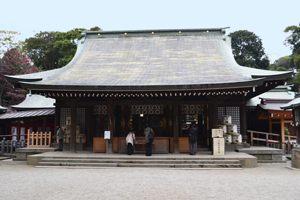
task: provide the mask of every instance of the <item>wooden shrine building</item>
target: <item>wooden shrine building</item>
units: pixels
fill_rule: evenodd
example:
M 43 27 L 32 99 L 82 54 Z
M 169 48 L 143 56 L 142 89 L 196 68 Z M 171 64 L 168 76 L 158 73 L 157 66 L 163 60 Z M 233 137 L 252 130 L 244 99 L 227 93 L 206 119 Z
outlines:
M 146 126 L 151 126 L 155 132 L 155 142 L 158 148 L 154 148 L 154 153 L 186 152 L 187 144 L 187 128 L 191 121 L 197 121 L 199 129 L 198 146 L 203 147 L 211 147 L 211 128 L 218 128 L 222 115 L 231 115 L 238 128 L 238 132 L 242 134 L 244 143 L 247 141 L 246 112 L 245 102 L 249 99 L 282 84 L 291 76 L 293 72 L 282 72 L 262 70 L 240 66 L 235 62 L 232 52 L 230 38 L 225 36 L 225 28 L 209 29 L 146 30 L 128 31 L 90 31 L 82 32 L 82 38 L 78 43 L 77 53 L 71 62 L 63 68 L 32 74 L 13 76 L 7 76 L 8 80 L 17 86 L 27 89 L 33 94 L 38 94 L 56 99 L 56 112 L 55 125 L 65 125 L 67 117 L 71 117 L 71 132 L 70 151 L 76 151 L 76 125 L 80 126 L 80 132 L 86 135 L 86 146 L 93 146 L 93 138 L 103 138 L 104 131 L 110 131 L 110 138 L 105 148 L 107 153 L 121 152 L 124 146 L 124 140 L 130 129 L 135 130 L 137 137 L 143 137 L 143 131 Z M 100 149 L 105 146 L 105 142 L 97 144 Z

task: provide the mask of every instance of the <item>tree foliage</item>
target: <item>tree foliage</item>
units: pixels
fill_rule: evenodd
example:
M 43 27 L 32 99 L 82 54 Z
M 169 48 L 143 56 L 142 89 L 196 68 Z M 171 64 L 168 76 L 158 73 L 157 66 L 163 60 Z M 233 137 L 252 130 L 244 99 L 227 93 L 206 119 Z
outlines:
M 38 72 L 38 69 L 34 66 L 32 66 L 32 61 L 31 59 L 20 52 L 16 50 L 8 50 L 0 60 L 0 105 L 8 106 L 16 104 L 18 104 L 24 100 L 26 91 L 22 89 L 15 89 L 12 84 L 8 82 L 4 76 L 5 75 L 15 75 L 33 73 Z
M 288 26 L 284 31 L 285 33 L 289 33 L 290 35 L 285 39 L 284 43 L 286 46 L 290 46 L 291 50 L 292 48 L 291 65 L 294 67 L 298 69 L 300 69 L 300 27 L 294 25 L 292 26 Z
M 68 64 L 73 58 L 76 52 L 78 40 L 82 37 L 80 31 L 88 31 L 84 28 L 75 28 L 71 30 L 66 32 L 41 32 L 36 34 L 35 37 L 32 37 L 25 40 L 25 46 L 24 48 L 30 57 L 34 60 L 34 64 L 42 70 L 48 70 L 62 67 Z M 97 31 L 102 29 L 96 26 L 89 30 Z
M 68 64 L 73 58 L 76 52 L 77 48 L 77 43 L 81 36 L 80 30 L 85 31 L 87 30 L 83 28 L 76 28 L 66 32 L 58 32 L 55 38 L 56 40 L 55 44 L 54 45 L 55 50 L 61 55 L 63 56 L 59 59 L 58 64 L 59 67 L 62 67 Z
M 58 68 L 58 64 L 59 58 L 63 57 L 54 49 L 55 37 L 57 33 L 58 32 L 49 32 L 46 31 L 35 34 L 35 37 L 32 37 L 25 40 L 25 43 L 24 48 L 27 53 L 31 59 L 33 59 L 35 66 L 42 70 L 49 70 L 53 69 Z
M 7 50 L 14 49 L 20 49 L 22 47 L 23 43 L 24 42 L 19 41 L 18 38 L 20 34 L 19 32 L 14 31 L 0 30 L 0 58 L 2 57 Z
M 281 68 L 286 70 L 290 70 L 292 68 L 291 61 L 291 56 L 285 56 L 283 57 L 278 58 L 280 59 L 275 60 L 273 64 L 270 65 L 269 69 L 271 70 L 275 70 L 279 71 L 277 69 Z
M 232 49 L 234 57 L 237 63 L 240 65 L 257 68 L 263 69 L 267 69 L 269 66 L 270 62 L 264 51 L 263 45 L 262 44 L 262 40 L 256 35 L 252 32 L 245 30 L 240 30 L 229 34 L 229 35 L 232 39 Z

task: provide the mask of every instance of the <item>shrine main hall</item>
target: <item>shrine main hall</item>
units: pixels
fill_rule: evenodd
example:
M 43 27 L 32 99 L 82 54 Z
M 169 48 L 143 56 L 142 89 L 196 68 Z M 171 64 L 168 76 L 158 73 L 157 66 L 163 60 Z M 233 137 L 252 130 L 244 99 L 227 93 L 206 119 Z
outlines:
M 70 129 L 69 149 L 72 153 L 81 148 L 93 147 L 95 152 L 118 153 L 125 153 L 125 137 L 130 130 L 134 130 L 138 139 L 143 139 L 143 130 L 148 126 L 152 127 L 155 133 L 155 144 L 154 153 L 181 153 L 188 152 L 188 138 L 187 129 L 193 120 L 197 123 L 199 134 L 197 143 L 198 148 L 211 148 L 211 129 L 218 128 L 222 121 L 222 116 L 226 115 L 232 117 L 232 122 L 237 128 L 236 132 L 242 136 L 243 143 L 247 143 L 246 101 L 279 85 L 283 85 L 287 79 L 291 77 L 292 72 L 281 72 L 256 69 L 238 65 L 234 59 L 231 47 L 231 38 L 225 35 L 225 28 L 212 28 L 208 29 L 143 30 L 117 31 L 82 31 L 82 37 L 78 42 L 77 52 L 71 62 L 62 68 L 30 74 L 5 77 L 17 87 L 24 88 L 32 94 L 38 94 L 56 99 L 55 108 L 55 122 L 54 127 L 68 125 Z M 83 144 L 76 144 L 76 134 L 83 134 L 86 139 Z M 105 130 L 109 133 L 110 139 L 105 142 L 104 135 Z

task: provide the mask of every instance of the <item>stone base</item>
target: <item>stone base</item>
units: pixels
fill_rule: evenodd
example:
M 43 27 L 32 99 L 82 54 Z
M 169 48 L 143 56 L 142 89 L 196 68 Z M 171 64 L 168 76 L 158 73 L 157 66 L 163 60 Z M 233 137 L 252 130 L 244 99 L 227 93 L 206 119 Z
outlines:
M 225 144 L 225 152 L 230 151 L 237 151 L 235 150 L 239 149 L 243 148 L 243 145 L 241 144 Z
M 20 148 L 16 149 L 16 158 L 13 159 L 13 161 L 26 161 L 28 156 L 42 153 L 47 152 L 54 152 L 55 150 L 55 148 L 49 147 L 30 147 L 26 148 Z
M 257 162 L 260 163 L 285 163 L 285 162 L 282 157 L 283 156 L 283 152 L 281 149 L 277 149 L 266 147 L 253 147 L 249 148 L 245 148 L 239 149 L 236 151 L 246 153 L 254 156 L 257 157 Z
M 243 148 L 250 148 L 250 143 L 242 143 Z
M 292 151 L 292 158 L 291 167 L 295 168 L 300 169 L 300 149 L 298 148 L 294 149 Z

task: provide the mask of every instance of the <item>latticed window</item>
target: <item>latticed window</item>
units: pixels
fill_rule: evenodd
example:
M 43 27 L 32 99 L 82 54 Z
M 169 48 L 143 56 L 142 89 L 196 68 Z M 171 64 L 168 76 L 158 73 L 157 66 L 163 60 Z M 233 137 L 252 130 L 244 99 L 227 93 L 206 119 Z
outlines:
M 192 104 L 185 104 L 181 106 L 181 110 L 182 114 L 189 115 L 193 115 L 200 114 L 200 116 L 203 112 L 203 105 L 197 104 L 198 105 Z
M 107 113 L 107 105 L 95 105 L 94 108 L 94 115 L 106 115 Z
M 158 114 L 163 114 L 163 105 L 158 105 L 155 104 L 151 105 L 131 105 L 130 108 L 131 114 L 151 114 L 149 115 Z
M 75 125 L 79 125 L 80 129 L 80 133 L 85 133 L 85 108 L 77 108 L 77 119 L 76 117 L 77 124 Z M 66 125 L 66 123 L 67 117 L 71 117 L 71 108 L 61 108 L 60 117 L 60 124 L 61 126 Z

